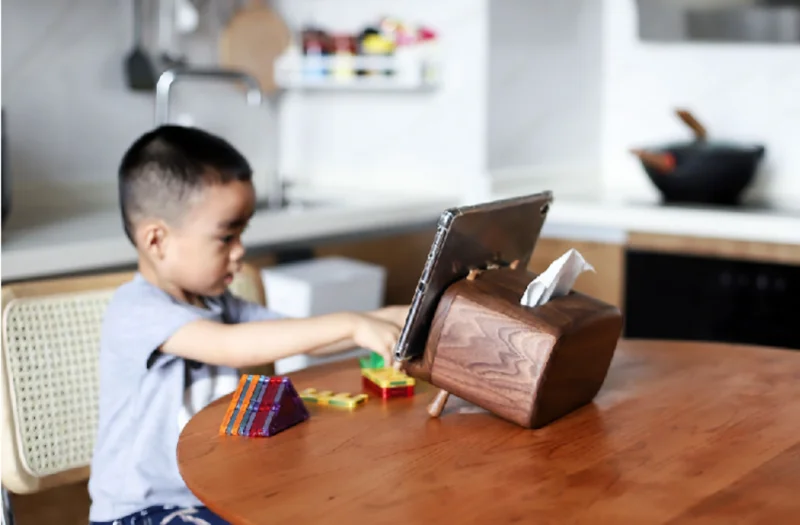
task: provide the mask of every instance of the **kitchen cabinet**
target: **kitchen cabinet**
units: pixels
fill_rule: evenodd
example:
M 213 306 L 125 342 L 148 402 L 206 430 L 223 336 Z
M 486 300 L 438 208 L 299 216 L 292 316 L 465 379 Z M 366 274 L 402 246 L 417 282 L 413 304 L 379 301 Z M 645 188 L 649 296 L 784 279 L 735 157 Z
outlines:
M 676 235 L 669 235 L 648 233 L 630 232 L 628 236 L 628 246 L 632 249 L 671 253 L 730 258 L 750 261 L 779 263 L 796 265 L 800 264 L 800 244 L 790 244 L 754 242 Z
M 775 265 L 800 266 L 800 245 L 730 240 L 731 239 L 697 237 L 684 235 L 667 235 L 630 231 L 624 244 L 578 241 L 560 238 L 543 238 L 538 241 L 528 268 L 537 273 L 546 269 L 549 263 L 571 248 L 577 249 L 595 268 L 595 272 L 585 272 L 579 276 L 574 287 L 578 291 L 591 295 L 625 310 L 626 281 L 629 273 L 626 264 L 626 252 L 630 250 L 688 256 L 706 257 L 736 261 L 745 261 Z
M 794 327 L 796 314 L 800 307 L 800 245 L 737 241 L 692 237 L 630 233 L 625 256 L 625 302 L 627 313 L 623 337 L 654 339 L 708 341 L 786 348 L 800 350 L 800 335 Z
M 435 228 L 431 227 L 412 232 L 385 236 L 378 236 L 318 244 L 309 249 L 315 257 L 340 256 L 360 260 L 383 266 L 387 271 L 387 279 L 385 300 L 386 304 L 407 304 L 411 301 L 435 233 Z M 545 270 L 549 264 L 571 248 L 577 249 L 595 268 L 595 272 L 586 272 L 577 279 L 575 289 L 617 306 L 622 306 L 624 274 L 624 246 L 611 243 L 580 241 L 558 238 L 539 238 L 529 265 L 530 270 L 539 273 Z M 248 257 L 248 262 L 261 267 L 268 267 L 277 264 L 276 256 L 270 253 Z
M 545 270 L 549 264 L 571 248 L 578 250 L 595 268 L 595 272 L 585 272 L 578 277 L 574 289 L 620 307 L 624 309 L 625 283 L 626 277 L 625 256 L 626 250 L 633 249 L 724 258 L 770 263 L 800 265 L 800 245 L 741 241 L 727 239 L 632 232 L 627 233 L 626 243 L 596 242 L 563 238 L 539 238 L 528 266 L 531 271 L 539 273 Z M 412 296 L 433 237 L 433 228 L 407 234 L 317 246 L 314 251 L 317 256 L 339 255 L 371 262 L 386 267 L 388 272 L 386 301 L 390 303 L 408 302 Z
M 366 238 L 345 242 L 323 244 L 313 247 L 313 254 L 318 257 L 339 256 L 360 260 L 383 266 L 387 271 L 387 280 L 385 300 L 386 304 L 407 304 L 411 301 L 436 230 L 431 228 L 414 232 L 383 237 Z M 624 274 L 624 246 L 610 243 L 579 241 L 555 238 L 539 238 L 529 265 L 530 270 L 539 273 L 545 270 L 549 264 L 571 248 L 577 249 L 595 268 L 595 272 L 586 272 L 578 278 L 574 289 L 617 306 L 622 306 Z M 267 255 L 250 261 L 263 267 L 276 264 L 275 256 Z

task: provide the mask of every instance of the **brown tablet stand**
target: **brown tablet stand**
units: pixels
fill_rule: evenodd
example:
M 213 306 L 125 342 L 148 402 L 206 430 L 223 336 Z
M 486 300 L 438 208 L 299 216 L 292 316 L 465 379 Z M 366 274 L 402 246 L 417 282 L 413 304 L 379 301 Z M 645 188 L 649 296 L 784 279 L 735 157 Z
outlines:
M 622 330 L 622 316 L 618 308 L 578 292 L 555 298 L 540 306 L 528 307 L 519 303 L 527 284 L 537 275 L 512 265 L 471 271 L 469 276 L 448 286 L 437 306 L 424 353 L 421 358 L 404 363 L 403 368 L 409 375 L 428 382 L 442 390 L 428 409 L 432 417 L 439 417 L 450 393 L 526 428 L 539 428 L 591 402 L 603 384 Z

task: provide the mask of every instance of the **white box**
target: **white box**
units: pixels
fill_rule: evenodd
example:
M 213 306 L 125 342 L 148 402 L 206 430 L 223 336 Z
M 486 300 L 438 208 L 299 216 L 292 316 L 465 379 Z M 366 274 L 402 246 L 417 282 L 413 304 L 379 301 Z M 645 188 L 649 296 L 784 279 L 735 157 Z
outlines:
M 383 304 L 387 270 L 381 266 L 341 257 L 325 257 L 316 259 L 261 269 L 268 307 L 276 312 L 289 317 L 308 317 L 343 311 L 365 311 L 377 309 Z M 368 354 L 366 350 L 361 349 L 324 357 L 301 355 L 279 360 L 275 362 L 276 374 L 284 374 L 310 366 Z

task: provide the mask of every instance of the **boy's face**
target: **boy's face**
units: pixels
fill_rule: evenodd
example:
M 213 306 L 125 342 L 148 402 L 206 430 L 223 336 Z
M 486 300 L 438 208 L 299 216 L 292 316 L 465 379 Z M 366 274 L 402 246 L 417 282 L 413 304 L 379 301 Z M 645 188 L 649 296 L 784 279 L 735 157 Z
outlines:
M 222 294 L 231 282 L 234 274 L 240 270 L 245 249 L 241 241 L 241 236 L 255 210 L 255 194 L 251 182 L 232 181 L 228 183 L 209 185 L 191 198 L 182 219 L 170 228 L 168 242 L 165 242 L 161 269 L 164 276 L 183 292 L 201 296 L 216 296 Z

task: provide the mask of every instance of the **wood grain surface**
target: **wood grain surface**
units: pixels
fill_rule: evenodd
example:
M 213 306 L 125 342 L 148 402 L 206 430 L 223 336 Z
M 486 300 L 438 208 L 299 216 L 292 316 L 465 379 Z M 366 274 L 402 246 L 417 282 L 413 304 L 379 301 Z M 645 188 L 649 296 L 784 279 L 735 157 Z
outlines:
M 406 365 L 409 374 L 429 381 L 436 386 L 461 397 L 521 426 L 538 428 L 591 401 L 603 383 L 622 328 L 622 318 L 617 308 L 580 293 L 559 297 L 535 308 L 520 306 L 519 300 L 528 284 L 536 275 L 525 270 L 496 269 L 482 272 L 478 277 L 459 281 L 448 287 L 438 305 L 424 354 L 419 360 L 425 367 L 430 360 L 430 372 Z
M 678 524 L 796 524 L 800 509 L 800 353 L 784 350 L 713 344 L 623 341 L 617 350 L 603 388 L 592 403 L 539 430 L 527 430 L 487 413 L 461 413 L 459 403 L 451 401 L 440 418 L 429 418 L 425 407 L 437 390 L 423 382 L 414 398 L 382 402 L 371 398 L 364 408 L 351 412 L 311 407 L 311 420 L 271 438 L 254 439 L 218 436 L 217 430 L 229 398 L 223 398 L 196 415 L 183 430 L 178 447 L 179 467 L 189 487 L 211 508 L 235 524 L 310 523 L 397 523 Z M 343 362 L 293 374 L 297 388 L 313 387 L 354 392 L 361 388 L 357 362 Z

